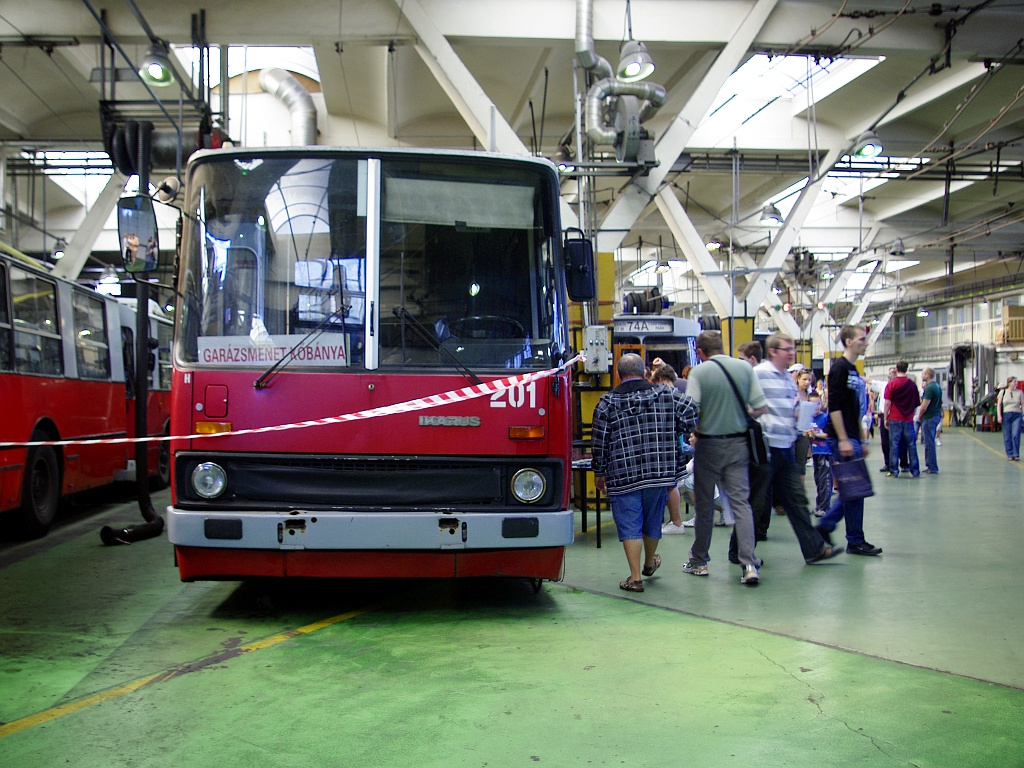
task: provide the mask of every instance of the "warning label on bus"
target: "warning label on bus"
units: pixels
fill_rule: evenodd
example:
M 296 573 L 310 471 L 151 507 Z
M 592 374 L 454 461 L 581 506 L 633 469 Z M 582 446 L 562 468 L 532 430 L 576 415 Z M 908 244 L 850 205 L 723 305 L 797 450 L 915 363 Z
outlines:
M 347 367 L 348 359 L 343 337 L 332 335 L 322 336 L 303 342 L 304 335 L 266 336 L 255 342 L 249 336 L 229 337 L 199 337 L 199 363 L 217 366 L 256 366 L 273 364 L 285 358 L 293 365 L 319 367 Z

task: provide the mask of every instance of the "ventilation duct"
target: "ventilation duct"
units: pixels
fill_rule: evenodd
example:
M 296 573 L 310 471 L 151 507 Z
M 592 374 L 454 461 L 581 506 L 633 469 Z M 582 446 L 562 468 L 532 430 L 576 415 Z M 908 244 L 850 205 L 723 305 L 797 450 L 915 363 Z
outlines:
M 288 107 L 291 117 L 291 137 L 293 146 L 307 146 L 317 144 L 317 116 L 312 97 L 293 75 L 280 68 L 267 68 L 259 72 L 259 83 L 263 91 L 279 99 Z
M 653 83 L 641 82 L 625 83 L 616 79 L 610 63 L 595 52 L 593 34 L 593 0 L 577 0 L 576 53 L 581 65 L 599 78 L 589 89 L 586 98 L 585 113 L 587 136 L 597 145 L 614 145 L 619 162 L 636 162 L 639 153 L 642 135 L 640 124 L 654 115 L 668 98 L 664 86 Z

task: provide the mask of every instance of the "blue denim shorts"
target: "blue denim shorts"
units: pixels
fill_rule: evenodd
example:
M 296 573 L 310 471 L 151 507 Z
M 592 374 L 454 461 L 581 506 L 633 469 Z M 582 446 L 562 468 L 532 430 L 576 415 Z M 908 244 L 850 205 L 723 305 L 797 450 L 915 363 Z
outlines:
M 656 487 L 620 494 L 609 495 L 611 510 L 620 541 L 638 539 L 644 536 L 654 539 L 660 539 L 665 507 L 667 503 L 669 487 Z

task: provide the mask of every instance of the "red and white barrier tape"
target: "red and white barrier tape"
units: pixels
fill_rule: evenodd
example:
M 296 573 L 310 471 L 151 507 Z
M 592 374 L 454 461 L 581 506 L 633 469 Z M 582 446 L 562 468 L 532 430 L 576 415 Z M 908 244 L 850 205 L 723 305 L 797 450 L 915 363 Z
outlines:
M 41 446 L 85 445 L 138 443 L 248 435 L 282 431 L 375 418 L 388 415 L 417 411 L 471 400 L 555 375 L 586 359 L 585 355 L 581 353 L 557 368 L 534 372 L 483 383 L 469 387 L 362 411 L 293 423 L 219 433 L 126 438 L 99 438 L 95 439 L 25 442 L 0 442 L 0 449 Z

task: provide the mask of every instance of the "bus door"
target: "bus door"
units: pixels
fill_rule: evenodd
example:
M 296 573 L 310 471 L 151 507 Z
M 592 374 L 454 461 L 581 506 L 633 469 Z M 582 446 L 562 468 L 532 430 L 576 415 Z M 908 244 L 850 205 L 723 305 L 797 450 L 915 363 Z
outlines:
M 613 378 L 612 388 L 619 386 L 620 381 L 618 371 L 618 361 L 623 354 L 633 353 L 638 355 L 645 361 L 645 365 L 649 365 L 650 363 L 646 356 L 646 347 L 643 343 L 635 341 L 620 343 L 613 343 L 613 366 L 612 370 Z

